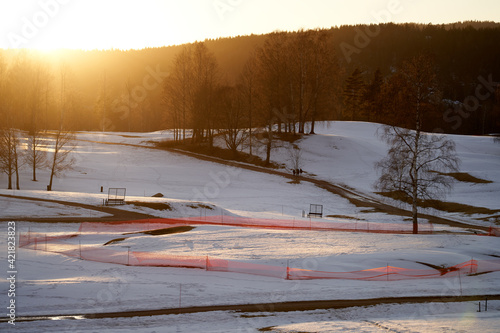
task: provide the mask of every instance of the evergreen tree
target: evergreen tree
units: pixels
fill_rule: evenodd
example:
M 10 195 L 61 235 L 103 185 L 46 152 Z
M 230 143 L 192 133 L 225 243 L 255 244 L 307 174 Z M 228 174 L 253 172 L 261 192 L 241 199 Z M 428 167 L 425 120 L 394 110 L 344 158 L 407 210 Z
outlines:
M 350 118 L 352 121 L 357 119 L 357 117 L 361 112 L 363 101 L 363 97 L 365 85 L 360 68 L 356 68 L 346 80 L 343 92 L 344 102 L 344 107 L 345 113 L 343 118 Z

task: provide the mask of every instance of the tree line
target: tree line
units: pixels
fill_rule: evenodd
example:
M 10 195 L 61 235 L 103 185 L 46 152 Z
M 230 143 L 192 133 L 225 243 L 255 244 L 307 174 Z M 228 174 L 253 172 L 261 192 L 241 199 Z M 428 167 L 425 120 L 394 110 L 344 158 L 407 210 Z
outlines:
M 256 138 L 252 130 L 256 128 L 262 129 L 260 135 L 266 146 L 266 162 L 268 164 L 274 133 L 305 133 L 305 122 L 311 122 L 310 133 L 314 133 L 314 121 L 324 119 L 335 103 L 336 90 L 340 88 L 337 81 L 339 65 L 336 53 L 325 32 L 300 31 L 293 35 L 282 32 L 276 32 L 269 35 L 263 45 L 255 49 L 244 65 L 238 77 L 232 82 L 224 76 L 214 54 L 202 43 L 185 46 L 175 58 L 169 75 L 165 80 L 163 88 L 163 98 L 166 120 L 174 130 L 174 138 L 178 141 L 187 139 L 186 132 L 191 129 L 190 140 L 194 143 L 207 143 L 208 147 L 213 147 L 214 134 L 222 135 L 227 148 L 235 152 L 249 139 L 250 153 L 252 149 L 252 139 Z
M 320 39 L 325 41 L 326 51 L 337 58 L 335 74 L 330 85 L 337 85 L 330 97 L 334 102 L 328 112 L 321 115 L 322 119 L 335 120 L 365 120 L 385 123 L 394 119 L 394 115 L 377 106 L 379 86 L 382 93 L 398 86 L 396 78 L 387 82 L 407 58 L 428 49 L 434 56 L 443 104 L 425 124 L 431 129 L 439 128 L 448 133 L 475 134 L 498 132 L 500 125 L 497 96 L 492 87 L 494 82 L 500 81 L 500 64 L 497 60 L 500 55 L 500 26 L 490 22 L 469 22 L 449 25 L 383 24 L 372 26 L 344 26 L 327 29 L 281 33 L 286 40 L 301 40 L 300 45 L 287 56 L 304 68 L 303 50 L 315 50 L 307 45 Z M 68 81 L 72 85 L 71 107 L 66 112 L 69 127 L 74 130 L 149 131 L 175 127 L 167 113 L 161 81 L 173 70 L 175 59 L 187 45 L 137 50 L 105 50 L 101 51 L 63 50 L 50 54 L 26 50 L 0 50 L 9 72 L 19 72 L 15 76 L 22 78 L 16 82 L 23 89 L 15 89 L 10 97 L 17 100 L 26 101 L 34 98 L 27 95 L 26 82 L 38 76 L 48 90 L 44 111 L 44 118 L 48 128 L 57 123 L 58 113 L 54 107 L 59 67 L 64 64 L 68 72 Z M 271 39 L 276 39 L 277 33 L 207 40 L 203 43 L 216 60 L 219 75 L 227 86 L 235 86 L 248 60 Z M 350 85 L 351 95 L 364 95 L 362 101 L 345 98 L 345 86 Z M 23 103 L 17 103 L 12 112 L 26 114 L 30 112 Z M 481 90 L 479 98 L 475 92 L 481 84 L 486 87 L 488 94 Z M 29 130 L 28 114 L 22 124 L 22 130 Z M 309 64 L 305 70 L 312 71 Z
M 20 182 L 20 168 L 27 166 L 32 170 L 32 181 L 38 181 L 37 170 L 47 168 L 50 173 L 47 189 L 51 191 L 53 184 L 53 179 L 72 166 L 74 160 L 71 156 L 73 135 L 66 128 L 65 111 L 77 106 L 74 100 L 74 95 L 69 87 L 67 76 L 68 72 L 65 67 L 61 67 L 58 79 L 59 83 L 57 94 L 53 91 L 52 81 L 55 79 L 50 75 L 48 69 L 39 63 L 33 62 L 23 55 L 9 68 L 4 59 L 0 56 L 0 170 L 7 175 L 7 189 L 21 189 Z M 57 109 L 58 114 L 57 121 L 49 125 L 46 121 L 50 112 L 56 112 Z M 48 128 L 53 128 L 49 132 Z M 57 96 L 57 100 L 53 100 Z
M 222 138 L 228 149 L 235 153 L 245 147 L 251 153 L 258 146 L 265 150 L 268 163 L 276 135 L 313 133 L 316 120 L 338 120 L 369 121 L 411 128 L 407 111 L 410 106 L 407 95 L 403 64 L 414 55 L 426 53 L 434 71 L 436 83 L 433 107 L 420 115 L 422 131 L 470 134 L 500 133 L 500 61 L 500 29 L 497 24 L 471 23 L 445 26 L 406 24 L 392 24 L 345 26 L 323 29 L 226 38 L 178 46 L 124 51 L 117 50 L 97 51 L 63 50 L 51 55 L 27 50 L 0 50 L 0 119 L 2 131 L 2 171 L 9 175 L 10 188 L 22 164 L 31 166 L 36 181 L 36 169 L 48 163 L 43 157 L 49 131 L 54 144 L 58 140 L 55 134 L 78 130 L 117 131 L 150 131 L 172 128 L 176 142 L 189 140 L 193 144 L 212 147 L 216 137 Z M 57 174 L 53 159 L 51 169 Z

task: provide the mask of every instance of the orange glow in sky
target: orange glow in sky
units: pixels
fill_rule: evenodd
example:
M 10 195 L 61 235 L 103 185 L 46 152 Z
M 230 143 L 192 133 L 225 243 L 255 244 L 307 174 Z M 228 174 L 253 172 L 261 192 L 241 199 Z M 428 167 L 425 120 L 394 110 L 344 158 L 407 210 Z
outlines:
M 447 23 L 470 20 L 491 21 L 500 22 L 500 1 L 496 0 L 431 0 L 353 0 L 349 1 L 327 0 L 144 0 L 30 0 L 15 1 L 11 0 L 0 2 L 0 48 L 30 48 L 47 49 L 64 48 L 87 49 L 136 49 L 186 43 L 212 38 L 267 33 L 276 30 L 297 30 L 301 28 L 325 28 L 349 24 L 400 22 L 435 23 Z

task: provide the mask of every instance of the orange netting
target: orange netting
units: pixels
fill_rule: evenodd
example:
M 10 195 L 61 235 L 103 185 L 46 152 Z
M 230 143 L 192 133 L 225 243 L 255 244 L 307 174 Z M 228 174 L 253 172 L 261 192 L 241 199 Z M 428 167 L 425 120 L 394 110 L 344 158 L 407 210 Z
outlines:
M 487 235 L 492 236 L 500 237 L 500 228 L 498 227 L 494 227 L 490 226 L 489 233 L 489 234 Z
M 158 229 L 175 226 L 188 225 L 216 225 L 246 227 L 300 230 L 331 231 L 339 231 L 381 233 L 398 234 L 409 234 L 413 232 L 412 224 L 363 222 L 359 221 L 353 222 L 317 221 L 309 219 L 303 220 L 250 218 L 227 216 L 207 216 L 205 217 L 175 218 L 161 218 L 119 222 L 101 223 L 83 222 L 80 227 L 80 232 L 111 232 L 115 231 L 126 232 L 134 232 Z M 419 226 L 419 233 L 424 234 L 429 234 L 433 232 L 433 225 L 429 223 L 421 223 Z
M 387 281 L 428 278 L 451 277 L 461 275 L 470 275 L 496 271 L 500 271 L 500 259 L 486 260 L 472 260 L 450 267 L 434 269 L 411 269 L 388 266 L 349 272 L 330 272 L 235 261 L 222 259 L 197 256 L 176 256 L 163 252 L 147 252 L 124 250 L 115 250 L 94 245 L 82 245 L 79 239 L 79 244 L 74 244 L 78 235 L 74 234 L 47 236 L 43 234 L 29 233 L 19 235 L 19 247 L 63 254 L 72 257 L 98 262 L 137 266 L 180 267 L 204 269 L 208 271 L 230 272 L 280 278 L 294 280 L 317 279 L 348 279 L 382 281 Z

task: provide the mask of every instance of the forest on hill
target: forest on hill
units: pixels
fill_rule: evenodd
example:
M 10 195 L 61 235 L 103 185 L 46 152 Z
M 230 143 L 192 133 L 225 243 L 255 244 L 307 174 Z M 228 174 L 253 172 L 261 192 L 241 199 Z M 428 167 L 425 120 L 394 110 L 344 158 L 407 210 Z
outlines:
M 62 126 L 69 130 L 150 131 L 170 128 L 177 130 L 177 139 L 185 139 L 185 129 L 193 129 L 193 141 L 210 142 L 217 129 L 236 130 L 259 127 L 286 132 L 304 132 L 304 122 L 320 120 L 361 120 L 406 126 L 412 111 L 405 108 L 405 64 L 421 54 L 433 72 L 433 105 L 426 110 L 422 124 L 423 130 L 467 134 L 500 133 L 500 25 L 492 22 L 466 22 L 446 25 L 392 24 L 345 26 L 314 30 L 223 38 L 185 45 L 137 50 L 64 50 L 49 52 L 26 50 L 0 50 L 0 112 L 1 126 L 29 131 L 56 129 Z M 236 131 L 231 140 L 236 140 L 240 132 Z

